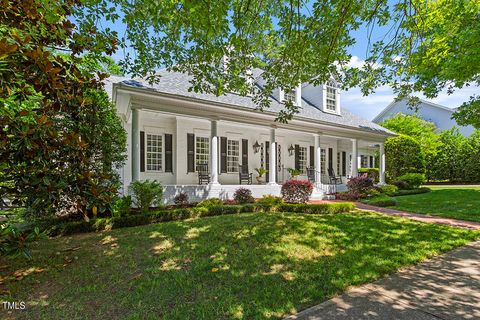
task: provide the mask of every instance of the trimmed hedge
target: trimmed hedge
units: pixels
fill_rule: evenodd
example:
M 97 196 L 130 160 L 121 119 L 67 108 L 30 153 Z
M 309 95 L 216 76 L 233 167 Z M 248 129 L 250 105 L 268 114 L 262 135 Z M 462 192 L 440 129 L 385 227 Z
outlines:
M 426 187 L 420 187 L 422 188 L 409 189 L 405 189 L 399 190 L 396 192 L 388 195 L 395 196 L 403 196 L 410 195 L 427 193 L 431 191 L 431 189 Z
M 375 197 L 374 197 L 370 199 L 362 201 L 363 202 L 370 205 L 374 206 L 383 207 L 394 206 L 398 203 L 397 202 L 394 198 L 392 198 L 388 196 L 383 195 Z
M 50 219 L 41 221 L 36 225 L 42 230 L 46 230 L 50 236 L 65 235 L 76 233 L 93 232 L 116 229 L 126 227 L 131 227 L 155 223 L 187 219 L 201 217 L 252 212 L 288 212 L 312 214 L 333 214 L 349 212 L 355 208 L 353 203 L 346 202 L 344 203 L 308 204 L 284 204 L 275 206 L 271 205 L 257 204 L 233 205 L 221 205 L 205 207 L 179 208 L 178 209 L 154 211 L 117 217 L 92 219 L 89 221 L 60 221 L 57 219 Z
M 336 203 L 314 204 L 284 204 L 277 207 L 275 211 L 282 212 L 292 212 L 296 213 L 317 214 L 334 214 L 348 212 L 354 209 L 355 205 L 349 202 L 342 202 L 340 203 Z

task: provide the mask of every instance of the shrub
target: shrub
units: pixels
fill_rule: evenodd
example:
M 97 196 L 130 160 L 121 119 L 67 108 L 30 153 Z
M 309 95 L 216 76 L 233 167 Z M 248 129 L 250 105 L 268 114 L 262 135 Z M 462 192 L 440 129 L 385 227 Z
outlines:
M 358 199 L 358 195 L 350 193 L 351 192 L 339 192 L 335 194 L 335 199 L 340 200 L 355 201 Z
M 416 173 L 408 173 L 398 177 L 397 180 L 406 182 L 410 188 L 418 188 L 421 184 L 425 183 L 426 179 L 424 174 Z
M 113 206 L 113 212 L 112 216 L 117 216 L 115 217 L 124 216 L 130 213 L 132 205 L 132 199 L 130 195 L 122 197 L 118 198 L 117 198 Z
M 6 256 L 13 257 L 22 256 L 28 259 L 31 259 L 30 250 L 29 252 L 28 245 L 32 242 L 36 240 L 45 236 L 45 234 L 40 232 L 38 227 L 36 227 L 32 230 L 26 231 L 22 231 L 13 226 L 9 224 L 2 224 L 0 227 L 0 254 Z
M 379 181 L 379 169 L 377 168 L 360 168 L 359 167 L 358 172 L 362 174 L 365 173 L 368 175 L 369 179 L 370 178 L 376 183 L 380 182 Z
M 262 198 L 257 200 L 257 203 L 261 205 L 270 206 L 276 206 L 280 205 L 284 203 L 284 201 L 282 197 L 278 197 L 271 195 L 264 195 Z
M 374 197 L 368 200 L 365 200 L 364 202 L 370 205 L 381 207 L 395 206 L 397 203 L 397 201 L 395 199 L 385 195 L 379 195 L 381 196 Z
M 142 212 L 148 211 L 150 207 L 155 206 L 161 202 L 162 197 L 163 193 L 163 189 L 160 183 L 156 181 L 146 180 L 144 181 L 136 181 L 131 184 L 130 187 L 133 196 L 132 198 L 135 205 Z
M 183 192 L 182 192 L 175 196 L 173 200 L 175 204 L 181 206 L 185 206 L 189 204 L 189 199 L 187 194 Z
M 377 188 L 380 192 L 388 195 L 392 195 L 396 192 L 398 191 L 398 187 L 394 185 L 390 185 L 388 184 L 386 185 L 378 186 Z
M 399 190 L 396 192 L 392 194 L 389 195 L 393 196 L 402 196 L 418 194 L 426 193 L 431 191 L 431 189 L 424 187 L 420 187 L 422 188 L 411 189 Z
M 419 173 L 425 173 L 425 155 L 419 143 L 414 139 L 408 136 L 400 135 L 395 137 L 387 139 L 385 145 L 386 169 L 386 173 L 388 181 L 395 181 L 400 176 L 410 172 Z
M 393 182 L 394 186 L 395 186 L 400 190 L 405 190 L 410 189 L 410 185 L 405 181 L 399 180 L 397 180 Z
M 313 185 L 310 181 L 306 180 L 289 180 L 282 185 L 281 192 L 283 198 L 285 202 L 290 203 L 304 203 L 308 201 L 313 190 Z
M 255 201 L 252 195 L 252 191 L 250 189 L 244 188 L 239 188 L 235 190 L 233 198 L 239 204 L 253 203 Z
M 335 203 L 313 204 L 284 204 L 279 206 L 277 210 L 281 212 L 289 212 L 311 214 L 332 214 L 349 212 L 355 208 L 355 204 L 348 202 L 341 203 Z
M 373 189 L 374 185 L 373 180 L 369 178 L 367 174 L 364 174 L 359 176 L 348 179 L 347 186 L 349 193 L 355 196 L 360 197 L 365 196 L 368 192 L 369 190 Z
M 217 198 L 210 198 L 202 201 L 197 204 L 197 207 L 208 207 L 206 208 L 213 206 L 218 206 L 223 205 L 223 201 L 221 199 Z

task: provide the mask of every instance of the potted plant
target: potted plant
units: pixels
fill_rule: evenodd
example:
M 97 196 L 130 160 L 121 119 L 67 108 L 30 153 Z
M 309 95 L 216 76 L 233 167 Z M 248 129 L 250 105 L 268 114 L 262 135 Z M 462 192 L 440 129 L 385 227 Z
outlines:
M 258 174 L 258 177 L 257 175 L 256 179 L 259 184 L 263 184 L 264 182 L 264 176 L 268 171 L 262 167 L 260 168 L 255 168 L 255 170 Z
M 288 168 L 288 171 L 291 176 L 292 179 L 296 179 L 300 174 L 301 173 L 300 170 L 293 168 Z

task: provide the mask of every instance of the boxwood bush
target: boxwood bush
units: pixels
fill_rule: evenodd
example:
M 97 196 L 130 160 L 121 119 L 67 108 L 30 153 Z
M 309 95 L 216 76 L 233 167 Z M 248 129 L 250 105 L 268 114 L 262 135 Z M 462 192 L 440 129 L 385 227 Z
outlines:
M 425 175 L 420 173 L 407 173 L 397 178 L 397 181 L 404 181 L 409 187 L 414 189 L 417 188 L 424 183 L 425 183 L 426 179 Z
M 397 202 L 394 198 L 384 195 L 380 195 L 367 200 L 363 200 L 362 202 L 363 202 L 370 205 L 381 207 L 395 206 L 397 203 Z

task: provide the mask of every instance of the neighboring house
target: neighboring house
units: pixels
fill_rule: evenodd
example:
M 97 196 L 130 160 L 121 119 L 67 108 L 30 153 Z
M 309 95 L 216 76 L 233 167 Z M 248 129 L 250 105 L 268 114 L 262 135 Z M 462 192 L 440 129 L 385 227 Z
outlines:
M 453 118 L 452 120 L 452 115 L 456 110 L 421 99 L 417 108 L 409 108 L 406 98 L 403 100 L 390 103 L 386 108 L 375 117 L 372 121 L 376 123 L 380 123 L 389 118 L 390 118 L 399 113 L 411 115 L 416 114 L 424 120 L 432 122 L 442 131 L 450 129 L 455 126 L 457 127 L 462 135 L 468 136 L 474 132 L 474 128 L 471 126 L 459 126 Z
M 280 183 L 290 179 L 287 168 L 298 168 L 301 172 L 300 180 L 309 178 L 315 182 L 315 189 L 312 198 L 321 199 L 333 190 L 329 177 L 329 171 L 341 176 L 344 190 L 347 176 L 356 176 L 361 163 L 365 166 L 375 166 L 373 154 L 379 150 L 382 155 L 385 138 L 395 135 L 385 128 L 357 116 L 340 107 L 340 92 L 333 81 L 320 87 L 304 83 L 288 95 L 277 88 L 271 98 L 271 108 L 263 112 L 256 110 L 255 104 L 250 97 L 231 93 L 219 96 L 189 92 L 189 77 L 180 73 L 160 71 L 160 82 L 152 85 L 141 79 L 134 80 L 111 76 L 106 84 L 106 90 L 111 94 L 128 136 L 128 159 L 121 173 L 124 193 L 133 180 L 158 179 L 165 187 L 165 202 L 171 202 L 174 196 L 180 192 L 186 192 L 192 202 L 210 197 L 231 198 L 240 183 L 239 171 L 253 174 L 253 185 L 242 185 L 251 189 L 255 198 L 267 194 L 280 195 Z M 287 124 L 274 122 L 276 115 L 283 107 L 284 99 L 291 99 L 300 106 L 300 112 Z M 262 167 L 268 170 L 265 184 L 257 185 L 255 168 Z M 263 81 L 257 70 L 255 85 L 262 87 Z M 210 180 L 199 182 L 207 169 Z

